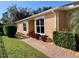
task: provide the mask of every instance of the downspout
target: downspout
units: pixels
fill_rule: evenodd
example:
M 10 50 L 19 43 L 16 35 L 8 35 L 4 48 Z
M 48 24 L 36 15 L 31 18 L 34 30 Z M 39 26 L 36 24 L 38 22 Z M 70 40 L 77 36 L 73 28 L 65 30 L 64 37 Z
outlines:
M 53 10 L 55 13 L 55 15 L 56 19 L 55 17 L 56 21 L 56 31 L 59 31 L 60 29 L 59 25 L 60 27 L 59 22 L 59 11 L 60 7 L 58 7 Z
M 56 19 L 55 27 L 56 25 L 55 31 L 59 31 L 59 12 L 55 10 L 52 11 L 52 12 L 55 16 L 55 21 Z
M 55 11 L 56 15 L 55 13 L 56 17 L 56 31 L 59 31 L 59 11 Z

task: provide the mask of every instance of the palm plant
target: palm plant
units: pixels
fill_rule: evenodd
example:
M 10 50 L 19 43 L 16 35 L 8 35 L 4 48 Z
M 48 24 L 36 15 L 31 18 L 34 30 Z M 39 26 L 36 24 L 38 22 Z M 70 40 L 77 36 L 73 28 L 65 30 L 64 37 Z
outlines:
M 73 33 L 74 35 L 79 26 L 79 11 L 75 11 L 71 13 L 70 17 L 71 21 L 70 19 L 71 30 Z

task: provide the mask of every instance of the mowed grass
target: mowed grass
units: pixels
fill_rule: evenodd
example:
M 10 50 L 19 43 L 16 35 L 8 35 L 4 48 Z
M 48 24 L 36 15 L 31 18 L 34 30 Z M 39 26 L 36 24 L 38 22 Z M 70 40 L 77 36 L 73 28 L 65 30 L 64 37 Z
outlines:
M 23 57 L 28 58 L 46 58 L 48 57 L 39 51 L 35 49 L 27 44 L 23 42 L 19 39 L 15 38 L 10 38 L 6 36 L 2 36 L 2 37 L 4 44 L 6 52 L 9 58 L 25 58 Z

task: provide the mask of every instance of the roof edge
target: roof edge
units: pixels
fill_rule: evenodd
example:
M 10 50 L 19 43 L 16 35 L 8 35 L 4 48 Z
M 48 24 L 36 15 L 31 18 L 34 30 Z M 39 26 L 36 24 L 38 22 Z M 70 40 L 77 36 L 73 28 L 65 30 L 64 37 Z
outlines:
M 15 23 L 23 21 L 31 18 L 36 17 L 43 14 L 47 13 L 51 11 L 55 11 L 54 10 L 59 8 L 60 7 L 56 7 L 51 9 L 50 9 L 37 14 L 33 15 L 23 19 L 16 21 Z

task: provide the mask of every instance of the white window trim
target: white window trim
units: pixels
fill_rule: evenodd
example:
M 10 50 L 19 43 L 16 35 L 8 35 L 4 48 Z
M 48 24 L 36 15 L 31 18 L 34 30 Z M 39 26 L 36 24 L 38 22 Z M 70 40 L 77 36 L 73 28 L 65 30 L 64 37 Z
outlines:
M 28 21 L 26 20 L 22 22 L 26 23 L 26 31 L 23 30 L 23 32 L 28 32 Z
M 45 18 L 44 16 L 40 16 L 36 18 L 35 19 L 34 23 L 35 25 L 35 32 L 36 34 L 45 35 Z M 37 27 L 36 22 L 36 20 L 41 19 L 39 18 L 43 18 L 44 20 L 44 33 L 38 33 L 37 30 L 36 25 Z

